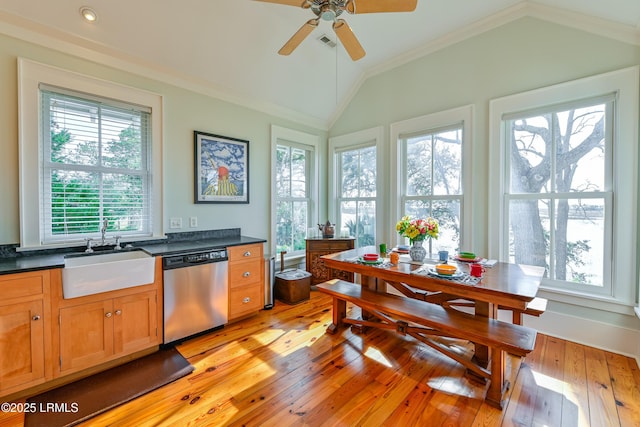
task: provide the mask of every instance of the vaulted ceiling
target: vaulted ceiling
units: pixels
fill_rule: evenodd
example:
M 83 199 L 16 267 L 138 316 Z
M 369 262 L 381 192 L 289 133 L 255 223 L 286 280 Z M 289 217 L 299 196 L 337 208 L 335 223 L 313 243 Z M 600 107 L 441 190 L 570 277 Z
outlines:
M 288 57 L 276 53 L 301 25 L 314 16 L 310 10 L 272 3 L 249 0 L 0 0 L 0 32 L 99 62 L 154 78 L 321 128 L 328 128 L 357 88 L 367 77 L 411 60 L 454 42 L 523 16 L 533 16 L 596 32 L 631 43 L 640 44 L 640 0 L 542 0 L 530 1 L 508 0 L 418 0 L 416 11 L 409 13 L 342 14 L 366 51 L 366 56 L 356 62 L 352 61 L 339 43 L 329 22 L 322 21 L 312 34 Z M 98 14 L 97 22 L 89 23 L 81 19 L 79 11 L 82 6 L 89 6 Z M 317 39 L 324 35 L 339 44 L 334 48 L 329 47 Z

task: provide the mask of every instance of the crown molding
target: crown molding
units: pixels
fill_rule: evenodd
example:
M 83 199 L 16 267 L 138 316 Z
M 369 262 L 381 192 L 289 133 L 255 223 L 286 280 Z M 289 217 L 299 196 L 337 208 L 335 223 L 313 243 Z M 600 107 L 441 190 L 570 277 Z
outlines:
M 386 62 L 370 68 L 365 71 L 339 105 L 331 116 L 328 126 L 332 127 L 347 107 L 364 82 L 369 78 L 393 69 L 443 49 L 447 47 L 524 17 L 532 17 L 631 44 L 640 46 L 640 23 L 636 26 L 627 25 L 555 7 L 543 5 L 529 1 L 522 1 L 514 5 L 485 18 L 475 22 L 457 31 L 445 35 L 416 49 L 397 56 Z
M 635 25 L 628 25 L 560 8 L 540 4 L 535 2 L 527 1 L 526 7 L 527 11 L 526 15 L 550 22 L 591 33 L 608 38 L 633 45 L 640 46 L 640 21 Z
M 304 114 L 275 104 L 257 101 L 249 96 L 244 96 L 229 92 L 208 82 L 164 68 L 116 50 L 107 46 L 42 25 L 15 15 L 0 11 L 0 33 L 21 40 L 69 55 L 78 57 L 107 67 L 145 77 L 234 104 L 324 131 L 328 130 L 326 120 Z
M 457 31 L 445 35 L 416 49 L 397 56 L 388 61 L 365 70 L 344 95 L 328 119 L 308 115 L 272 103 L 257 101 L 250 96 L 233 93 L 209 82 L 159 66 L 101 44 L 35 23 L 21 17 L 0 11 L 0 33 L 57 51 L 88 60 L 92 62 L 152 79 L 283 119 L 324 131 L 330 130 L 346 109 L 365 81 L 371 77 L 398 67 L 465 40 L 524 17 L 531 17 L 588 32 L 619 41 L 640 46 L 640 22 L 637 26 L 623 24 L 525 0 L 512 6 L 497 12 L 486 18 L 474 22 Z
M 387 71 L 428 55 L 452 45 L 524 17 L 531 17 L 599 35 L 605 37 L 635 45 L 640 46 L 640 26 L 630 26 L 555 7 L 543 5 L 529 1 L 523 1 L 487 17 L 475 22 L 457 31 L 450 33 L 414 50 L 395 57 L 384 63 L 371 68 L 365 71 L 365 80 L 370 77 Z

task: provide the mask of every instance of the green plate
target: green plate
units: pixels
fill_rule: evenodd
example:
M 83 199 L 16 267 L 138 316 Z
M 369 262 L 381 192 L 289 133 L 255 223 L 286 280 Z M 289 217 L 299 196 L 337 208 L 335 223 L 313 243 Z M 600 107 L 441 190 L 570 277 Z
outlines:
M 361 257 L 360 256 L 359 261 L 364 264 L 375 265 L 383 263 L 383 259 L 379 258 L 376 260 L 371 261 L 367 260 L 365 260 Z

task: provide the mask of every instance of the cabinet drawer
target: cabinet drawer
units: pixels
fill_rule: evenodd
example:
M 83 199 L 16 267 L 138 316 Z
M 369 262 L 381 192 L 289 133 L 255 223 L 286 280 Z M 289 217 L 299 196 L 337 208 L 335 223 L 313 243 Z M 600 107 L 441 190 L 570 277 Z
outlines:
M 45 273 L 39 272 L 41 273 L 28 273 L 12 274 L 4 276 L 0 276 L 0 292 L 2 295 L 3 299 L 9 299 L 43 294 L 45 281 L 44 278 Z
M 262 296 L 262 288 L 260 284 L 254 285 L 235 288 L 230 290 L 229 313 L 229 318 L 235 318 L 249 313 L 258 311 L 263 307 L 264 303 Z
M 256 283 L 261 283 L 261 273 L 262 263 L 254 261 L 255 262 L 246 262 L 231 264 L 229 266 L 229 287 L 232 289 L 236 287 L 249 285 Z
M 332 240 L 329 239 L 325 240 L 307 240 L 307 250 L 314 251 L 323 251 L 330 250 L 334 252 L 342 251 L 344 250 L 353 249 L 353 240 Z
M 255 244 L 227 247 L 229 262 L 247 260 L 262 260 L 263 256 L 262 253 L 263 243 Z

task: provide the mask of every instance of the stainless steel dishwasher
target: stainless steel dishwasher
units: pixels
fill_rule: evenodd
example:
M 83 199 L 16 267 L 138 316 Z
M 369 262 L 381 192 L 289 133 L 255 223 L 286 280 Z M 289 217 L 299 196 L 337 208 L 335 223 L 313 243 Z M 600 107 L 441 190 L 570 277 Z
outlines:
M 226 248 L 221 248 L 163 257 L 164 301 L 164 344 L 168 343 L 194 335 L 225 324 L 228 320 L 228 260 Z

